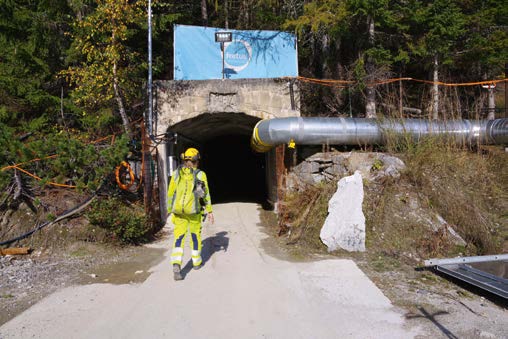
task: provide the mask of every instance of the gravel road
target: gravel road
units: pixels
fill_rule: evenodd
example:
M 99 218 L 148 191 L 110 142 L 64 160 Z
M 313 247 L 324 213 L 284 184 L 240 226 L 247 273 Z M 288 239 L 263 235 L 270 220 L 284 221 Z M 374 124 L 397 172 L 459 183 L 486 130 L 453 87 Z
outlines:
M 0 338 L 238 338 L 406 338 L 421 335 L 420 330 L 409 325 L 404 317 L 351 260 L 333 259 L 301 263 L 283 261 L 270 256 L 261 249 L 260 241 L 267 236 L 260 229 L 258 205 L 247 203 L 232 203 L 214 206 L 216 221 L 214 225 L 205 225 L 203 231 L 204 246 L 203 251 L 204 267 L 197 271 L 191 269 L 189 249 L 185 253 L 184 281 L 174 281 L 169 263 L 171 237 L 146 247 L 164 249 L 164 260 L 149 269 L 150 275 L 141 283 L 120 284 L 100 283 L 62 288 L 0 327 Z

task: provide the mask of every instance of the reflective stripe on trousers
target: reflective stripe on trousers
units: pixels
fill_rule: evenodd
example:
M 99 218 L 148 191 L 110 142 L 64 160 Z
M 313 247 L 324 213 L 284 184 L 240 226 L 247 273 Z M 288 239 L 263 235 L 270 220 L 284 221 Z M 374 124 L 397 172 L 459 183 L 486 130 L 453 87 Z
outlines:
M 183 252 L 183 248 L 179 247 L 174 247 L 172 251 L 171 258 L 171 264 L 176 264 L 180 265 L 182 264 Z
M 202 261 L 202 260 L 201 256 L 200 251 L 194 250 L 192 250 L 192 256 L 193 266 L 197 266 L 201 265 Z
M 182 265 L 182 261 L 186 234 L 190 232 L 190 241 L 192 250 L 191 257 L 192 255 L 193 266 L 198 266 L 202 263 L 201 252 L 202 245 L 201 236 L 201 214 L 183 215 L 175 215 L 174 213 L 171 219 L 174 225 L 174 238 L 173 249 L 171 257 L 171 263 Z

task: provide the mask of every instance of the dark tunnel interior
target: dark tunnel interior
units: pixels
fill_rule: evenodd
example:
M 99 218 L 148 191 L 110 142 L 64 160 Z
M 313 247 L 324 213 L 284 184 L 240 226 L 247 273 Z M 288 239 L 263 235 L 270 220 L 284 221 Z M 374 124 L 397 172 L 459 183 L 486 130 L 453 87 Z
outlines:
M 206 143 L 203 149 L 203 169 L 207 174 L 211 192 L 213 193 L 213 201 L 217 203 L 230 202 L 254 202 L 263 203 L 266 198 L 265 159 L 264 154 L 257 154 L 252 151 L 250 147 L 250 138 L 242 135 L 224 135 L 213 139 Z
M 178 155 L 189 147 L 196 147 L 201 154 L 200 168 L 206 172 L 210 188 L 212 203 L 241 202 L 255 202 L 266 206 L 267 192 L 265 155 L 254 152 L 250 146 L 251 131 L 260 119 L 240 113 L 216 113 L 212 114 L 203 114 L 195 118 L 183 121 L 171 127 L 169 132 L 176 132 L 179 136 L 174 155 Z

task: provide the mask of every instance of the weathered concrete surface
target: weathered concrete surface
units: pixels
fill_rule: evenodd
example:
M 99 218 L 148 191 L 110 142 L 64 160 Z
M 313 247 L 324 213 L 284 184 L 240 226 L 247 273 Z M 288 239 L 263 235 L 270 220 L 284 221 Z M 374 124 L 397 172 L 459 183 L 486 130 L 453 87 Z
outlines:
M 216 224 L 204 226 L 204 267 L 198 271 L 191 270 L 189 264 L 184 268 L 185 280 L 175 283 L 169 266 L 170 240 L 166 239 L 152 246 L 167 248 L 165 261 L 151 269 L 152 274 L 144 283 L 123 285 L 97 284 L 63 289 L 40 302 L 0 328 L 0 338 L 234 338 L 409 338 L 417 334 L 415 330 L 406 329 L 404 317 L 351 260 L 334 259 L 303 263 L 292 263 L 269 257 L 259 246 L 261 239 L 267 237 L 260 230 L 258 204 L 232 203 L 215 206 Z M 190 260 L 188 249 L 184 260 Z
M 319 152 L 307 157 L 306 159 L 292 169 L 286 179 L 286 185 L 289 190 L 299 190 L 301 186 L 306 187 L 307 184 L 315 184 L 324 181 L 337 180 L 356 171 L 360 171 L 363 179 L 371 182 L 378 181 L 386 177 L 398 178 L 405 167 L 404 162 L 397 157 L 382 153 L 374 152 L 331 152 L 323 153 Z
M 197 146 L 195 142 L 205 144 L 217 137 L 234 134 L 243 135 L 250 139 L 253 128 L 260 119 L 278 118 L 300 116 L 300 97 L 298 83 L 286 78 L 277 78 L 273 79 L 260 79 L 169 81 L 155 81 L 155 105 L 156 121 L 154 134 L 161 135 L 170 130 L 179 134 L 180 145 L 185 145 L 185 137 L 191 138 L 193 146 Z M 172 150 L 173 145 L 162 143 L 157 148 L 159 172 L 159 189 L 161 218 L 166 221 L 166 196 L 170 166 L 174 169 L 177 165 L 174 159 L 183 149 Z M 269 176 L 273 176 L 275 172 L 274 163 L 267 170 Z M 276 200 L 275 196 L 270 196 L 270 200 Z
M 355 171 L 354 175 L 342 178 L 338 183 L 337 190 L 330 200 L 328 206 L 329 213 L 321 230 L 320 237 L 327 247 L 330 252 L 338 249 L 343 249 L 349 251 L 365 251 L 365 217 L 362 210 L 362 206 L 364 194 L 362 176 L 359 171 Z
M 299 107 L 299 91 L 296 83 L 291 85 L 289 79 L 240 79 L 234 80 L 164 81 L 156 81 L 156 90 L 157 134 L 165 133 L 169 127 L 185 120 L 193 118 L 205 113 L 241 113 L 262 119 L 300 116 Z M 293 93 L 293 104 L 292 106 L 291 93 Z

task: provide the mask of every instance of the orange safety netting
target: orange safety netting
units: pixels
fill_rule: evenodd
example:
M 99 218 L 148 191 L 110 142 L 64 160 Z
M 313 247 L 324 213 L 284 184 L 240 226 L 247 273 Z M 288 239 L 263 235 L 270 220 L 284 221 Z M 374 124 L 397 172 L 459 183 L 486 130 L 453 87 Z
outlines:
M 0 169 L 0 171 L 4 171 L 10 169 L 15 169 L 20 171 L 39 181 L 43 179 L 40 177 L 27 171 L 19 166 L 30 163 L 58 157 L 58 154 L 54 154 L 46 157 L 39 158 L 35 158 L 25 162 L 6 166 Z M 112 134 L 98 139 L 93 141 L 89 142 L 89 144 L 95 144 L 108 139 L 111 138 L 111 144 L 113 144 L 115 140 L 116 134 Z M 52 182 L 47 182 L 48 186 L 49 185 L 60 187 L 75 188 L 78 186 L 72 185 L 63 184 Z M 137 123 L 143 119 L 138 119 L 138 120 L 131 122 L 130 125 Z
M 12 166 L 10 167 L 18 170 L 36 179 L 37 180 L 42 180 L 42 178 L 38 177 L 38 176 L 27 171 L 19 167 L 15 166 Z M 75 188 L 78 186 L 72 185 L 63 184 L 52 182 L 47 182 L 47 184 L 54 186 L 70 188 Z
M 439 81 L 435 82 L 434 81 L 417 79 L 407 77 L 401 78 L 395 78 L 366 83 L 366 86 L 374 86 L 396 82 L 401 81 L 411 81 L 435 85 L 436 84 L 440 86 L 454 87 L 465 86 L 488 85 L 493 85 L 499 83 L 508 81 L 508 79 L 489 80 L 473 82 L 461 83 L 448 83 Z M 303 82 L 313 83 L 326 86 L 333 87 L 345 88 L 349 85 L 357 83 L 356 81 L 340 80 L 328 79 L 320 79 L 310 78 L 299 76 L 298 75 L 297 79 Z

